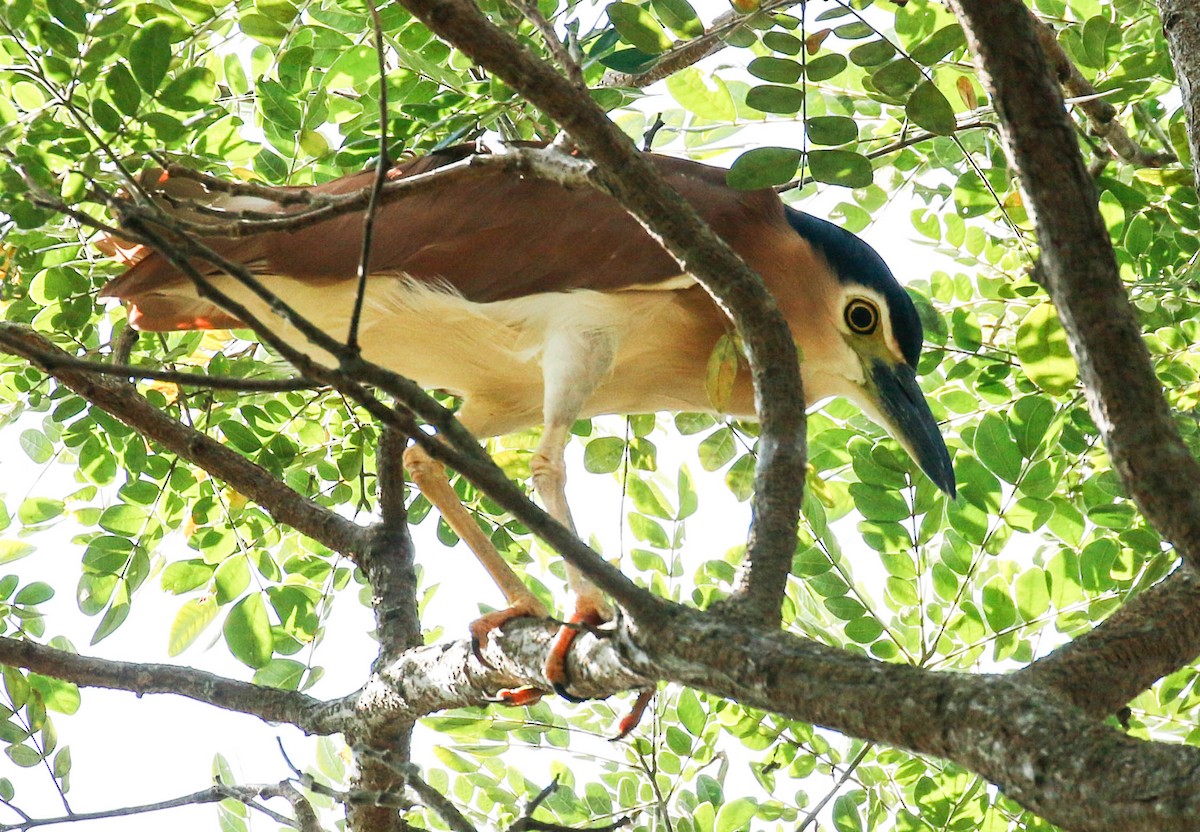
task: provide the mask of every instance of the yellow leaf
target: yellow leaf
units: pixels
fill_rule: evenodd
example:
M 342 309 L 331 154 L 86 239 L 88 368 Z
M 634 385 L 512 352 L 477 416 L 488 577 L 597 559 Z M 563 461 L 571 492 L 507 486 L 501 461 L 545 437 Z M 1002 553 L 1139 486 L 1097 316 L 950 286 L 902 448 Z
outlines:
M 730 403 L 737 374 L 740 354 L 735 337 L 727 334 L 719 338 L 708 360 L 705 387 L 708 398 L 715 409 L 722 412 L 727 411 Z
M 973 85 L 968 77 L 964 76 L 960 76 L 956 82 L 956 88 L 961 98 L 968 109 L 973 110 L 978 107 L 978 98 Z

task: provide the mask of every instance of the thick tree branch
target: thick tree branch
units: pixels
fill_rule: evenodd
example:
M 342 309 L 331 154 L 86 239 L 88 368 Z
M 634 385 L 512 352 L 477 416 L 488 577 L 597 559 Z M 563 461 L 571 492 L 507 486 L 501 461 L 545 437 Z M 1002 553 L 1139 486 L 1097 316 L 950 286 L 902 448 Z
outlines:
M 471 0 L 401 0 L 402 4 L 434 32 L 506 82 L 560 125 L 596 164 L 609 191 L 660 240 L 685 271 L 694 275 L 730 315 L 746 346 L 756 393 L 756 408 L 762 426 L 747 561 L 727 610 L 747 620 L 778 623 L 784 588 L 793 553 L 805 472 L 805 415 L 794 342 L 777 305 L 760 280 L 702 221 L 688 202 L 664 184 L 651 166 L 589 97 L 491 23 Z M 593 566 L 576 563 L 591 578 Z
M 1047 288 L 1061 316 L 1084 384 L 1092 417 L 1100 429 L 1107 451 L 1128 490 L 1154 528 L 1174 544 L 1189 566 L 1200 569 L 1200 468 L 1180 438 L 1141 336 L 1141 330 L 1119 275 L 1108 233 L 1098 211 L 1096 190 L 1081 158 L 1074 128 L 1064 111 L 1061 93 L 1050 73 L 1030 14 L 1017 0 L 952 0 L 1001 120 L 1004 139 L 1028 204 L 1035 215 Z
M 1095 629 L 1077 638 L 1026 668 L 1022 673 L 1032 683 L 1050 688 L 1093 717 L 1102 718 L 1114 713 L 1160 678 L 1195 660 L 1200 653 L 1200 577 L 1189 570 L 1179 570 L 1155 586 L 1132 598 Z
M 790 718 L 818 724 L 853 736 L 951 760 L 997 784 L 1005 794 L 1053 823 L 1076 832 L 1182 832 L 1195 829 L 1200 812 L 1200 749 L 1144 742 L 1124 736 L 1021 677 L 933 672 L 905 665 L 885 664 L 772 630 L 736 625 L 700 612 L 678 608 L 672 625 L 641 633 L 635 620 L 619 633 L 620 645 L 634 669 Z
M 295 492 L 263 469 L 215 440 L 174 419 L 150 404 L 129 385 L 74 368 L 67 362 L 51 366 L 42 364 L 41 359 L 46 356 L 69 358 L 68 354 L 28 327 L 19 324 L 0 322 L 0 350 L 23 357 L 41 368 L 65 386 L 174 454 L 204 469 L 255 501 L 276 520 L 286 524 L 335 551 L 353 557 L 367 545 L 367 530 Z
M 1200 7 L 1189 0 L 1157 0 L 1171 58 L 1179 81 L 1186 118 L 1187 130 L 1194 177 L 1200 188 L 1200 132 L 1200 101 L 1197 97 L 1197 86 L 1200 82 Z
M 321 701 L 298 692 L 268 688 L 185 667 L 165 664 L 119 662 L 85 656 L 18 639 L 0 637 L 0 664 L 27 669 L 40 674 L 72 682 L 81 687 L 94 687 L 127 691 L 140 695 L 149 693 L 178 695 L 223 709 L 257 717 L 265 721 L 290 723 L 308 734 L 327 734 L 333 732 L 316 717 L 325 706 Z

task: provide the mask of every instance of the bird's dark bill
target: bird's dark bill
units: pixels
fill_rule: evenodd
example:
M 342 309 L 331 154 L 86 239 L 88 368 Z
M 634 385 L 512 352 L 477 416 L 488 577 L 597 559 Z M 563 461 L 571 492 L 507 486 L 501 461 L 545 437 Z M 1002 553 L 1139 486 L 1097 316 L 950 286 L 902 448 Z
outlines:
M 872 367 L 872 378 L 878 394 L 878 404 L 891 432 L 906 448 L 921 468 L 940 489 L 952 497 L 956 494 L 955 477 L 949 454 L 932 413 L 918 384 L 914 370 L 906 363 L 890 364 L 876 359 Z

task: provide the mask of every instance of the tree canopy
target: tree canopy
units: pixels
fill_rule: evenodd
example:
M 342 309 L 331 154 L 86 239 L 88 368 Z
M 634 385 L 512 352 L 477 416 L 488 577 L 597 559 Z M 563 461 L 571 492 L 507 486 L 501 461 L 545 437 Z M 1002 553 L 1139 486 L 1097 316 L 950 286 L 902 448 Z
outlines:
M 72 758 L 58 715 L 90 719 L 88 687 L 181 696 L 320 736 L 325 765 L 277 784 L 238 783 L 218 759 L 219 783 L 196 783 L 191 802 L 219 802 L 221 828 L 476 829 L 797 830 L 1185 830 L 1199 826 L 1200 489 L 1199 207 L 1192 160 L 1200 128 L 1200 14 L 1178 0 L 819 0 L 740 0 L 716 9 L 682 0 L 404 0 L 374 8 L 369 1 L 11 0 L 0 9 L 0 427 L 19 436 L 22 470 L 67 469 L 71 488 L 51 488 L 37 477 L 0 484 L 0 736 L 12 765 L 43 770 L 69 798 Z M 446 405 L 349 354 L 334 368 L 290 364 L 251 330 L 137 334 L 97 290 L 123 268 L 95 245 L 105 231 L 155 228 L 124 202 L 143 170 L 179 164 L 239 188 L 310 184 L 465 141 L 555 139 L 596 166 L 586 176 L 620 199 L 729 310 L 740 332 L 713 352 L 707 385 L 717 405 L 738 373 L 752 373 L 763 403 L 760 423 L 696 413 L 641 414 L 576 423 L 577 478 L 620 497 L 620 515 L 599 535 L 619 572 L 525 499 L 536 431 L 473 445 L 455 432 Z M 791 343 L 747 288 L 753 281 L 638 163 L 635 147 L 728 164 L 731 187 L 770 188 L 868 238 L 899 216 L 930 257 L 895 263 L 926 327 L 919 376 L 954 458 L 958 499 L 939 493 L 895 442 L 851 404 L 836 400 L 804 418 Z M 422 627 L 422 610 L 440 592 L 421 565 L 442 555 L 432 535 L 407 532 L 439 523 L 426 500 L 406 486 L 399 455 L 420 421 L 445 436 L 456 487 L 489 536 L 551 608 L 561 601 L 564 556 L 612 593 L 623 613 L 607 638 L 584 637 L 573 661 L 580 693 L 598 698 L 657 684 L 652 712 L 628 740 L 602 746 L 622 705 L 545 700 L 523 711 L 488 707 L 497 689 L 537 681 L 553 624 L 514 621 L 478 662 L 462 632 Z M 167 653 L 103 661 L 63 636 L 48 608 L 69 596 L 93 622 L 90 646 L 118 632 L 137 603 L 166 593 L 175 611 L 154 636 Z M 322 679 L 334 601 L 372 609 L 379 660 L 362 679 Z M 0 775 L 0 829 L 32 828 L 43 817 Z M 747 543 L 744 514 L 691 536 L 707 506 L 754 501 L 754 532 Z M 215 641 L 245 668 L 239 677 L 206 671 L 201 645 Z M 110 808 L 146 802 L 133 788 Z M 169 737 L 145 755 L 170 758 Z

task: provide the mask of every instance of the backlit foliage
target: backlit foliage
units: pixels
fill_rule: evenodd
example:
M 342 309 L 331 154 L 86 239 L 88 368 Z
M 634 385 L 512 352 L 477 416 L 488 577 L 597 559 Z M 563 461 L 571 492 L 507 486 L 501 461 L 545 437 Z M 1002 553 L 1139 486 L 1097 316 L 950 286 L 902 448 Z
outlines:
M 701 7 L 703 24 L 687 0 L 591 4 L 543 0 L 539 8 L 579 45 L 594 96 L 639 143 L 658 117 L 654 148 L 732 165 L 730 182 L 747 187 L 794 185 L 784 195 L 889 248 L 876 222 L 885 215 L 929 254 L 891 262 L 916 300 L 927 331 L 921 378 L 955 461 L 960 497 L 952 503 L 926 480 L 900 448 L 850 405 L 835 401 L 811 417 L 809 484 L 783 619 L 789 631 L 891 662 L 962 671 L 1016 668 L 1088 628 L 1175 567 L 1175 558 L 1127 501 L 1088 414 L 1060 322 L 1032 270 L 1036 241 L 957 22 L 934 0 L 775 3 L 728 33 L 725 49 L 649 91 L 609 86 L 606 73 L 647 70 L 670 46 L 699 35 L 724 8 Z M 100 191 L 113 192 L 156 153 L 229 178 L 295 184 L 319 182 L 369 165 L 378 152 L 380 82 L 366 8 L 354 0 L 288 2 L 9 0 L 0 7 L 0 309 L 78 356 L 105 356 L 124 332 L 124 311 L 96 304 L 96 289 L 121 269 L 88 245 L 92 232 L 47 204 L 55 200 L 97 219 L 107 218 Z M 178 611 L 160 635 L 171 656 L 219 636 L 257 683 L 307 690 L 321 678 L 324 627 L 336 596 L 352 598 L 363 582 L 346 560 L 273 521 L 255 503 L 167 453 L 19 359 L 0 353 L 0 421 L 36 466 L 70 469 L 71 488 L 0 482 L 0 564 L 26 559 L 0 581 L 0 631 L 66 647 L 38 605 L 72 591 L 101 642 L 147 594 L 172 593 Z M 424 720 L 432 755 L 418 760 L 429 781 L 481 822 L 502 825 L 541 787 L 525 761 L 559 775 L 562 786 L 543 806 L 556 822 L 577 827 L 634 814 L 634 828 L 703 832 L 792 828 L 833 791 L 816 821 L 823 830 L 1043 829 L 1047 826 L 965 771 L 668 686 L 630 743 L 607 747 L 593 736 L 611 730 L 613 706 L 540 704 L 526 712 L 466 710 Z M 1200 452 L 1196 198 L 1173 75 L 1154 4 L 1137 0 L 1035 0 L 1033 8 L 1139 144 L 1184 160 L 1161 169 L 1115 160 L 1078 114 L 1080 145 L 1095 165 L 1102 211 L 1166 393 L 1192 450 Z M 664 596 L 704 606 L 729 591 L 747 520 L 732 511 L 724 538 L 689 539 L 699 511 L 748 499 L 755 453 L 755 425 L 684 413 L 577 424 L 584 468 L 571 475 L 622 497 L 623 527 L 596 531 L 626 572 Z M 139 382 L 147 400 L 239 452 L 314 501 L 348 515 L 375 513 L 377 425 L 334 393 L 241 394 Z M 388 135 L 396 157 L 473 139 L 486 130 L 511 139 L 552 138 L 554 125 L 391 3 L 380 9 L 387 53 Z M 72 685 L 7 669 L 0 701 L 0 739 L 16 766 L 48 764 L 65 789 L 72 765 L 52 716 L 88 706 Z M 142 335 L 132 347 L 132 363 L 241 378 L 283 377 L 290 371 L 243 333 Z M 1185 668 L 1136 699 L 1130 721 L 1134 735 L 1197 742 L 1196 673 Z M 561 565 L 498 508 L 460 481 L 481 522 L 548 600 L 561 597 Z M 511 5 L 487 0 L 491 19 L 545 55 L 542 39 Z M 527 477 L 532 437 L 496 441 L 497 458 L 512 476 Z M 713 395 L 739 370 L 736 349 L 713 359 Z M 415 808 L 413 822 L 441 829 L 437 816 Z M 345 776 L 336 755 L 326 753 L 326 776 Z M 0 778 L 0 797 L 22 805 L 10 782 Z M 225 828 L 245 826 L 245 817 L 225 811 Z M 412 519 L 433 523 L 418 496 Z

